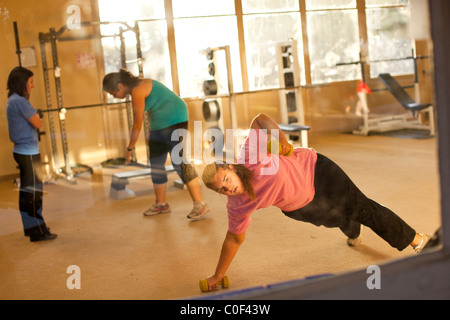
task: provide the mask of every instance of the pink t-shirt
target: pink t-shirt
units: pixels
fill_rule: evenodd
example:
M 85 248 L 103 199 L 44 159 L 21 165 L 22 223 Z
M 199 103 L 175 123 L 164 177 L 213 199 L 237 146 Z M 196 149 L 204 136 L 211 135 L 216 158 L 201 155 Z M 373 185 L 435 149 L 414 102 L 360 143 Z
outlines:
M 239 235 L 247 229 L 251 221 L 250 216 L 255 210 L 268 207 L 273 205 L 287 212 L 296 210 L 308 204 L 313 198 L 315 193 L 314 184 L 314 174 L 317 154 L 312 148 L 295 148 L 293 153 L 290 157 L 267 153 L 267 147 L 268 139 L 266 130 L 251 130 L 249 135 L 243 145 L 237 163 L 244 164 L 253 172 L 254 176 L 253 188 L 257 199 L 251 200 L 247 193 L 240 195 L 228 196 L 227 204 L 229 232 Z

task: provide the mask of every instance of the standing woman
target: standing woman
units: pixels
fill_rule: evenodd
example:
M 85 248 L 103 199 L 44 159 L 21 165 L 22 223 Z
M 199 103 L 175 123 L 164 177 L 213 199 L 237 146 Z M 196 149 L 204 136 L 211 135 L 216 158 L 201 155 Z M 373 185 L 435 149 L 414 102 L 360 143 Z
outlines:
M 245 233 L 251 221 L 250 216 L 255 210 L 272 206 L 278 207 L 286 216 L 295 220 L 312 223 L 317 226 L 323 225 L 329 228 L 338 227 L 347 237 L 347 245 L 356 247 L 361 241 L 361 228 L 363 224 L 370 228 L 393 247 L 400 251 L 410 246 L 417 252 L 421 251 L 430 239 L 429 235 L 418 233 L 391 210 L 366 197 L 339 166 L 331 160 L 309 148 L 295 148 L 291 156 L 281 156 L 290 152 L 290 146 L 285 136 L 274 121 L 266 115 L 260 114 L 252 122 L 249 138 L 244 143 L 240 157 L 236 164 L 223 164 L 213 163 L 206 166 L 203 172 L 202 179 L 207 187 L 219 193 L 227 195 L 228 229 L 215 273 L 207 279 L 209 291 L 214 289 L 225 274 L 245 237 Z M 280 155 L 269 155 L 267 150 L 268 134 L 273 130 L 279 134 L 279 141 L 281 145 Z M 257 155 L 257 159 L 252 160 L 253 155 Z M 258 144 L 264 148 L 258 150 Z
M 6 108 L 10 140 L 14 143 L 13 156 L 19 166 L 20 176 L 19 208 L 22 220 L 25 236 L 29 236 L 31 241 L 38 241 L 54 239 L 58 236 L 51 233 L 45 222 L 42 214 L 43 204 L 43 191 L 41 178 L 42 174 L 38 132 L 41 127 L 42 121 L 36 109 L 33 108 L 29 101 L 31 90 L 34 86 L 34 77 L 31 71 L 22 67 L 16 67 L 10 73 L 7 82 L 8 95 L 7 110 Z
M 144 118 L 144 112 L 148 112 L 150 120 L 150 129 L 149 142 L 151 175 L 156 197 L 156 201 L 149 209 L 144 212 L 145 217 L 170 212 L 170 205 L 166 202 L 167 174 L 165 167 L 167 155 L 180 142 L 171 140 L 172 133 L 178 129 L 188 129 L 188 111 L 185 102 L 173 92 L 156 80 L 138 78 L 123 68 L 119 72 L 107 74 L 103 80 L 103 89 L 114 97 L 121 99 L 130 95 L 132 100 L 133 116 L 133 123 L 130 136 L 130 140 L 127 149 L 126 163 L 129 163 L 131 155 L 139 136 Z M 202 217 L 209 211 L 209 207 L 202 199 L 202 194 L 198 176 L 193 165 L 183 163 L 177 164 L 172 160 L 173 167 L 187 187 L 194 202 L 192 211 L 186 217 L 190 219 L 197 219 Z

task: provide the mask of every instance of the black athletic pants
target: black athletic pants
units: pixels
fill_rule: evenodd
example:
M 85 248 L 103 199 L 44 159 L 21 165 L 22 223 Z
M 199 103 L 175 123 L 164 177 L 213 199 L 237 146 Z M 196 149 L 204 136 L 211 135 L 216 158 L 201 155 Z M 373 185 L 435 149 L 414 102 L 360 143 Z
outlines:
M 14 158 L 19 166 L 20 174 L 19 208 L 22 220 L 25 235 L 29 236 L 32 234 L 39 234 L 43 235 L 46 231 L 46 227 L 44 219 L 42 215 L 43 197 L 41 175 L 41 161 L 40 154 L 34 155 L 25 155 L 13 153 Z
M 172 164 L 175 170 L 184 183 L 186 184 L 198 176 L 193 165 L 184 161 L 180 162 L 183 158 L 184 144 L 184 136 L 181 135 L 178 140 L 172 140 L 172 136 L 176 130 L 180 129 L 185 131 L 188 135 L 188 122 L 182 122 L 163 129 L 150 131 L 149 144 L 150 155 L 149 155 L 152 174 L 152 182 L 156 184 L 162 184 L 168 181 L 166 168 L 165 167 L 165 163 L 167 159 L 167 156 L 170 152 Z M 182 146 L 179 154 L 172 154 L 172 150 L 176 147 L 180 147 L 178 145 Z M 178 157 L 177 161 L 173 161 L 175 157 Z
M 370 228 L 393 247 L 400 251 L 407 247 L 414 239 L 416 232 L 398 216 L 394 212 L 365 196 L 351 180 L 342 169 L 331 160 L 318 153 L 314 179 L 315 195 L 312 201 L 304 207 L 291 212 L 284 212 L 285 215 L 296 220 L 312 223 L 317 226 L 322 225 L 329 228 L 336 227 L 340 228 L 343 233 L 350 238 L 356 238 L 360 232 L 360 225 L 362 224 Z

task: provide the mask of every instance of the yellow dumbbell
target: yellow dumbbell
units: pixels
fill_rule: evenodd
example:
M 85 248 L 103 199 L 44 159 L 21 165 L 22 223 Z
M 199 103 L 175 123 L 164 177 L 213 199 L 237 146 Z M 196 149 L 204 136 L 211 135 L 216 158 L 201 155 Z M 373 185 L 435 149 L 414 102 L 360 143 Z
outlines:
M 202 292 L 208 292 L 208 283 L 206 279 L 203 279 L 199 281 L 199 285 Z M 220 285 L 224 288 L 228 288 L 229 284 L 228 278 L 229 277 L 225 276 L 220 281 L 215 284 Z
M 271 140 L 268 144 L 267 148 L 270 153 L 276 153 L 281 154 L 282 144 L 275 140 Z M 284 156 L 288 156 L 292 155 L 293 151 L 293 146 L 289 144 L 290 145 L 290 149 L 288 153 L 283 154 Z

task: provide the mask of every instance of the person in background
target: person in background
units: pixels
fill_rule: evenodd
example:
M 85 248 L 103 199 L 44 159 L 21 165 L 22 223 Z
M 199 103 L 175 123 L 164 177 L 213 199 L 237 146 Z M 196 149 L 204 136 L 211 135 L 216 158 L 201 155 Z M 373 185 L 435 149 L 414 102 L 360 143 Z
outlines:
M 227 195 L 228 228 L 215 273 L 207 279 L 209 291 L 214 289 L 224 276 L 244 239 L 246 231 L 251 221 L 250 216 L 255 210 L 272 206 L 278 207 L 286 216 L 295 220 L 312 223 L 317 226 L 322 225 L 329 228 L 338 227 L 347 237 L 347 246 L 358 246 L 361 241 L 361 228 L 363 224 L 370 228 L 393 247 L 400 251 L 410 246 L 418 253 L 424 248 L 430 239 L 429 235 L 418 233 L 391 210 L 365 196 L 340 167 L 330 159 L 310 148 L 295 148 L 291 156 L 282 156 L 291 152 L 291 146 L 277 124 L 265 114 L 261 114 L 253 119 L 249 136 L 243 145 L 241 153 L 235 164 L 229 164 L 216 162 L 206 165 L 201 178 L 207 187 L 221 194 Z M 279 137 L 280 149 L 279 154 L 270 154 L 267 147 L 272 134 Z
M 180 141 L 171 141 L 172 132 L 178 129 L 188 129 L 188 111 L 185 102 L 177 95 L 157 80 L 149 79 L 140 79 L 124 68 L 118 72 L 107 74 L 103 80 L 103 90 L 115 97 L 121 99 L 131 95 L 133 114 L 133 123 L 130 136 L 130 140 L 127 148 L 126 163 L 130 162 L 131 155 L 138 139 L 144 118 L 144 112 L 148 113 L 150 120 L 150 128 L 149 141 L 151 176 L 157 201 L 149 209 L 144 212 L 144 216 L 151 216 L 172 211 L 166 201 L 167 175 L 165 167 L 167 156 Z M 209 206 L 203 201 L 200 183 L 198 176 L 193 165 L 184 161 L 179 164 L 171 157 L 173 167 L 187 187 L 193 200 L 193 208 L 186 218 L 191 219 L 201 219 L 209 210 Z
M 50 232 L 44 220 L 42 212 L 43 208 L 43 198 L 42 171 L 39 144 L 39 135 L 38 130 L 41 128 L 42 120 L 37 110 L 33 107 L 29 101 L 31 91 L 34 87 L 34 77 L 32 71 L 22 67 L 16 67 L 10 73 L 7 82 L 8 98 L 6 110 L 7 116 L 10 140 L 14 143 L 13 156 L 19 167 L 20 177 L 19 208 L 22 220 L 25 236 L 29 236 L 31 242 L 55 239 L 57 235 Z

